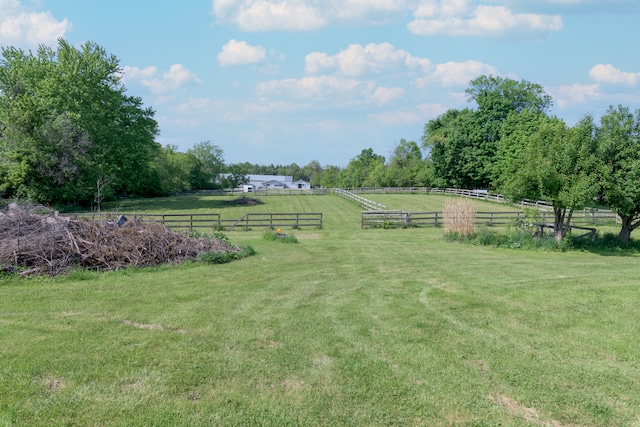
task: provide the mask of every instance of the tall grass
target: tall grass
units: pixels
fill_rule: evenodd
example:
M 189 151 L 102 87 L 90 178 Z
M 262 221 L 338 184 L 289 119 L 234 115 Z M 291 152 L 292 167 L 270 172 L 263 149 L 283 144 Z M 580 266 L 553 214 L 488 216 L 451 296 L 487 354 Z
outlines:
M 443 212 L 444 230 L 445 234 L 451 234 L 468 237 L 473 235 L 475 230 L 476 212 L 476 208 L 475 204 L 472 200 L 459 198 L 453 198 L 445 202 Z

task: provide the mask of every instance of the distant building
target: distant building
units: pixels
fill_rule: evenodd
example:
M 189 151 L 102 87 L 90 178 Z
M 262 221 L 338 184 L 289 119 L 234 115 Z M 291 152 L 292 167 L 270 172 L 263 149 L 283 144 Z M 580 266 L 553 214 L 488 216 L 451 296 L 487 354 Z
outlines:
M 310 183 L 303 180 L 298 180 L 293 182 L 292 181 L 292 186 L 289 188 L 304 189 L 311 189 L 311 185 Z
M 249 182 L 238 187 L 243 189 L 244 192 L 252 192 L 258 189 L 311 189 L 311 185 L 309 182 L 302 180 L 293 181 L 293 176 L 263 175 L 247 175 Z M 222 174 L 221 177 L 225 177 L 229 174 Z

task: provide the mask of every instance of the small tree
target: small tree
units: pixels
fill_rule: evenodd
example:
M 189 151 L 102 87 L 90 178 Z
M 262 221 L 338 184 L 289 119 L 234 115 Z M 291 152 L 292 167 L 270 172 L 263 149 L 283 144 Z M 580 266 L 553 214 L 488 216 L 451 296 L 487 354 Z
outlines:
M 602 116 L 598 136 L 599 157 L 602 161 L 602 198 L 605 204 L 620 216 L 622 224 L 619 236 L 620 242 L 624 245 L 628 243 L 632 231 L 640 226 L 640 109 L 636 110 L 635 115 L 626 107 L 618 106 L 616 110 L 611 106 L 606 114 Z
M 573 128 L 568 128 L 561 120 L 551 119 L 541 125 L 539 130 L 526 139 L 521 155 L 511 159 L 504 169 L 500 178 L 502 193 L 514 201 L 525 199 L 543 200 L 553 205 L 554 215 L 553 227 L 556 240 L 560 241 L 565 237 L 574 210 L 582 208 L 594 199 L 598 192 L 598 164 L 596 154 L 595 128 L 592 118 L 587 116 Z

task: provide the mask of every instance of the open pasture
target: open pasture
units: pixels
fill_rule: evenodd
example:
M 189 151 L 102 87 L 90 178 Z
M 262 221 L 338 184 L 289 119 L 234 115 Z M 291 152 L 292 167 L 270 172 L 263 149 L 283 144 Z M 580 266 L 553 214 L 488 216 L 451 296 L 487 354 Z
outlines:
M 387 205 L 390 210 L 399 210 L 415 212 L 442 212 L 446 200 L 450 200 L 451 196 L 436 194 L 362 194 L 362 196 L 370 200 Z M 518 206 L 514 206 L 507 203 L 499 203 L 487 201 L 479 199 L 472 199 L 476 207 L 478 212 L 515 212 L 523 210 Z
M 170 425 L 351 426 L 631 426 L 640 424 L 640 375 L 638 257 L 584 252 L 550 253 L 477 247 L 443 242 L 441 229 L 359 229 L 360 207 L 336 196 L 263 197 L 266 204 L 248 209 L 322 211 L 326 219 L 324 230 L 294 230 L 298 245 L 262 240 L 262 230 L 231 232 L 231 241 L 252 245 L 258 255 L 225 265 L 196 264 L 96 274 L 77 271 L 66 278 L 18 280 L 2 276 L 0 288 L 0 425 L 105 425 L 128 426 Z M 194 212 L 216 202 L 207 198 L 133 201 L 121 211 Z

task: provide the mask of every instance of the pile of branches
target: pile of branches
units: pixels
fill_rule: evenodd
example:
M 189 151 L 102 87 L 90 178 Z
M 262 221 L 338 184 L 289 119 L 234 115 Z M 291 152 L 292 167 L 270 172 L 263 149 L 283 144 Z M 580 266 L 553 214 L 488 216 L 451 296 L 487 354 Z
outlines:
M 159 223 L 140 220 L 127 220 L 121 217 L 116 221 L 100 221 L 87 218 L 78 218 L 60 215 L 55 211 L 30 205 L 18 205 L 14 203 L 0 211 L 0 272 L 17 272 L 22 275 L 43 274 L 56 275 L 74 268 L 84 268 L 92 270 L 115 270 L 130 266 L 153 266 L 163 264 L 177 264 L 186 260 L 195 260 L 202 252 L 227 252 L 241 250 L 225 241 L 212 238 L 192 238 L 171 230 Z
M 241 197 L 231 200 L 223 201 L 222 203 L 223 205 L 242 206 L 255 206 L 263 204 L 261 200 L 249 197 Z

